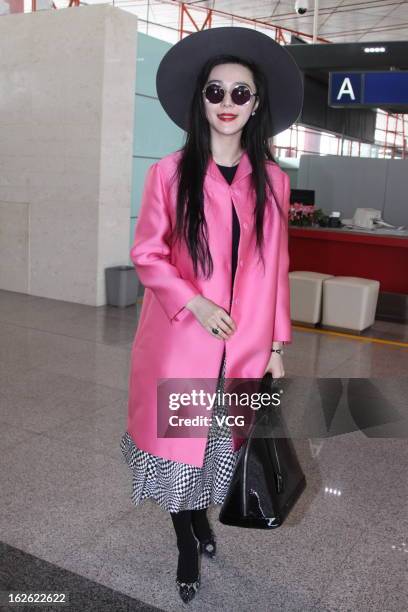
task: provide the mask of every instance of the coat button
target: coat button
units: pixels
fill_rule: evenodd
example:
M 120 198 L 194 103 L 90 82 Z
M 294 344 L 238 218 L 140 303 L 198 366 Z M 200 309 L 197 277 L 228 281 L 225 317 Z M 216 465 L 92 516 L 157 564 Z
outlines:
M 248 228 L 248 224 L 245 222 L 244 221 L 243 226 L 246 230 Z
M 241 261 L 239 262 L 241 267 L 244 265 L 243 260 L 239 260 Z

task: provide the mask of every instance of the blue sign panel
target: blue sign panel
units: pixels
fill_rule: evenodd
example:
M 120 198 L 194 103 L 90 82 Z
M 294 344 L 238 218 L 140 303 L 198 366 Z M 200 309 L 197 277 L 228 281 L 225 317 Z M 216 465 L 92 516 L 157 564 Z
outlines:
M 364 98 L 365 104 L 408 104 L 408 72 L 402 72 L 392 71 L 394 72 L 371 73 L 367 73 L 364 78 Z
M 408 106 L 408 71 L 389 71 L 385 72 L 365 72 L 367 73 L 354 72 L 330 73 L 329 88 L 329 106 L 336 107 L 344 107 L 357 106 L 374 107 L 388 105 Z

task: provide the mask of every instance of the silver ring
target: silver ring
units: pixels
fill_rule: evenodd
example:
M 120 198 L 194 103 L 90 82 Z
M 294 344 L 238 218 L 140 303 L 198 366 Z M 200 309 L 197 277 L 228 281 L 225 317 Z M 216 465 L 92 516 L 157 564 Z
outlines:
M 215 334 L 218 334 L 219 332 L 218 328 L 212 328 L 212 332 Z

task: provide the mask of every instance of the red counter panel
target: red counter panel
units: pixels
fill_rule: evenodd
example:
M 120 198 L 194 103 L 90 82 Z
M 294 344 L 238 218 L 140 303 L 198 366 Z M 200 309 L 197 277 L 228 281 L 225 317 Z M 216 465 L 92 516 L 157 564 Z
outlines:
M 408 238 L 406 237 L 350 232 L 346 230 L 292 227 L 289 230 L 290 271 L 299 270 L 305 270 L 326 273 L 335 275 L 356 276 L 380 280 L 380 291 L 408 294 Z

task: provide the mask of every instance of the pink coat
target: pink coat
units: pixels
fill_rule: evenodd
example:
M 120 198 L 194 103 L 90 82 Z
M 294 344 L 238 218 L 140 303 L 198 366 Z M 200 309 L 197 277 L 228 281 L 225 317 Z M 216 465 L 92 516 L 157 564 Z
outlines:
M 139 322 L 132 347 L 129 380 L 128 431 L 139 448 L 161 457 L 202 467 L 207 437 L 163 438 L 157 436 L 157 384 L 159 378 L 217 378 L 225 345 L 226 352 L 226 378 L 262 378 L 270 357 L 273 340 L 292 342 L 290 314 L 288 236 L 288 218 L 290 183 L 288 175 L 270 160 L 265 163 L 284 215 L 280 216 L 274 203 L 267 201 L 264 220 L 264 240 L 265 276 L 261 262 L 257 262 L 253 217 L 254 193 L 250 184 L 251 166 L 248 156 L 244 151 L 231 186 L 227 182 L 211 158 L 204 182 L 204 204 L 209 236 L 209 246 L 214 265 L 213 276 L 207 280 L 194 277 L 193 268 L 186 246 L 178 244 L 171 250 L 166 239 L 175 221 L 177 185 L 172 178 L 180 154 L 177 150 L 151 165 L 146 176 L 141 207 L 130 256 L 145 291 Z M 240 225 L 240 240 L 230 316 L 236 324 L 236 332 L 226 341 L 215 338 L 199 323 L 191 311 L 183 306 L 196 295 L 201 294 L 229 311 L 231 276 L 232 219 L 231 198 L 234 202 Z M 242 443 L 242 439 L 233 437 L 235 451 Z

